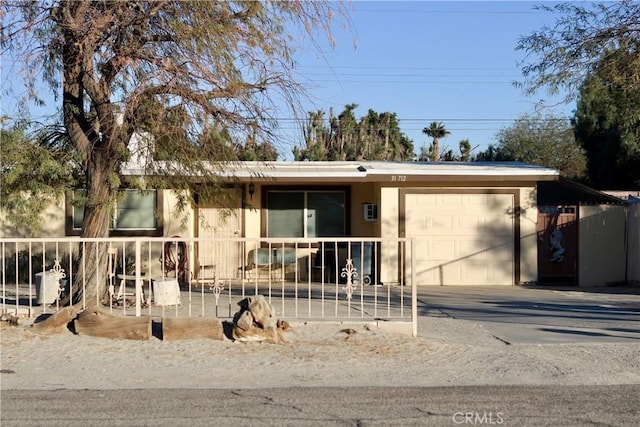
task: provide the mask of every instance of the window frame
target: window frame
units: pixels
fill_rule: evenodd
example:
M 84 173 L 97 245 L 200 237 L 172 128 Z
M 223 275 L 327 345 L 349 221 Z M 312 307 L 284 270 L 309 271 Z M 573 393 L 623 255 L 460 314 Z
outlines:
M 341 185 L 331 186 L 312 186 L 314 185 L 304 186 L 299 185 L 289 186 L 263 186 L 261 190 L 261 229 L 260 233 L 262 237 L 272 239 L 312 239 L 316 238 L 321 239 L 325 239 L 326 237 L 308 236 L 306 226 L 304 230 L 305 237 L 286 237 L 280 236 L 276 237 L 268 236 L 268 197 L 268 193 L 273 191 L 282 192 L 301 192 L 305 193 L 304 197 L 305 205 L 303 209 L 307 209 L 306 203 L 308 199 L 306 193 L 311 192 L 327 193 L 332 192 L 340 192 L 344 194 L 344 236 L 333 236 L 329 237 L 349 237 L 351 233 L 351 190 L 350 186 Z
M 112 219 L 109 231 L 109 237 L 161 237 L 164 235 L 163 224 L 163 190 L 153 189 L 141 191 L 155 191 L 155 201 L 154 214 L 156 217 L 156 227 L 152 229 L 151 228 L 131 229 L 124 228 L 120 229 L 111 228 L 116 222 Z M 66 213 L 65 226 L 65 232 L 67 236 L 81 236 L 82 229 L 74 227 L 74 208 L 73 204 L 74 192 L 81 189 L 69 190 L 65 192 L 65 209 Z M 122 188 L 118 191 L 140 191 L 134 189 Z M 113 209 L 114 213 L 118 211 L 117 202 Z

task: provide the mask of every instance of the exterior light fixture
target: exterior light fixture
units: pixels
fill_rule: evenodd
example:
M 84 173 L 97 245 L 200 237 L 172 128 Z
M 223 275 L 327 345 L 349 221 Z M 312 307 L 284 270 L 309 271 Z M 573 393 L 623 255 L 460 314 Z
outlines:
M 252 182 L 250 182 L 248 188 L 248 192 L 250 196 L 250 198 L 251 200 L 255 191 L 255 184 Z

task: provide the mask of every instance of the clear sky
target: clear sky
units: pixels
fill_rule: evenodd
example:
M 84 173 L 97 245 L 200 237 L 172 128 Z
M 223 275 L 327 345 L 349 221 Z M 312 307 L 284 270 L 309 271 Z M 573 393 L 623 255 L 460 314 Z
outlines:
M 431 140 L 420 131 L 432 121 L 442 122 L 451 134 L 441 141 L 441 150 L 449 148 L 457 153 L 459 140 L 469 139 L 475 154 L 495 142 L 495 134 L 525 113 L 532 113 L 537 102 L 545 98 L 549 104 L 557 103 L 543 92 L 529 98 L 513 85 L 513 81 L 522 80 L 518 63 L 524 59 L 524 52 L 514 50 L 519 38 L 555 21 L 553 14 L 534 10 L 534 6 L 541 2 L 512 1 L 355 1 L 351 3 L 351 30 L 335 29 L 336 48 L 325 46 L 324 55 L 317 55 L 308 48 L 296 57 L 296 73 L 300 81 L 308 87 L 312 100 L 304 102 L 304 112 L 321 109 L 328 112 L 331 107 L 338 115 L 346 104 L 357 103 L 356 117 L 364 116 L 370 108 L 379 113 L 387 111 L 398 114 L 401 129 L 414 143 L 416 153 Z M 283 158 L 292 159 L 291 148 L 302 141 L 299 123 L 293 120 L 293 112 L 278 113 L 282 143 L 277 146 Z M 12 60 L 2 57 L 2 85 L 12 83 Z M 0 114 L 12 114 L 15 105 L 4 95 L 0 107 Z M 556 114 L 570 116 L 575 105 L 560 105 L 550 110 Z M 38 121 L 52 108 L 33 108 L 32 117 Z
M 417 154 L 423 144 L 428 146 L 430 139 L 420 131 L 432 121 L 440 121 L 452 132 L 440 144 L 457 152 L 459 140 L 469 139 L 475 154 L 494 142 L 497 131 L 509 125 L 524 113 L 533 113 L 537 102 L 544 98 L 550 104 L 558 103 L 544 92 L 528 98 L 511 83 L 522 78 L 518 63 L 524 59 L 525 52 L 514 50 L 519 38 L 555 21 L 553 14 L 534 10 L 536 3 L 520 1 L 353 1 L 351 15 L 353 29 L 349 32 L 336 30 L 336 50 L 327 50 L 323 59 L 311 54 L 299 57 L 299 72 L 311 86 L 314 102 L 307 103 L 307 111 L 333 108 L 336 115 L 340 113 L 346 104 L 357 103 L 356 117 L 364 116 L 370 108 L 380 113 L 386 111 L 398 114 L 402 131 L 413 140 Z M 559 115 L 570 115 L 575 108 L 574 104 L 555 107 L 550 110 Z M 283 130 L 292 127 L 283 122 Z

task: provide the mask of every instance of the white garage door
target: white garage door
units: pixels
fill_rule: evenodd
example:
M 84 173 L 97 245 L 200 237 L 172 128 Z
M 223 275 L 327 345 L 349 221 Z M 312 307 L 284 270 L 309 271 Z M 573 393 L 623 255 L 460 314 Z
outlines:
M 416 275 L 418 285 L 512 285 L 514 280 L 514 225 L 513 214 L 514 196 L 510 194 L 470 194 L 407 194 L 405 201 L 405 226 L 406 236 L 415 238 Z

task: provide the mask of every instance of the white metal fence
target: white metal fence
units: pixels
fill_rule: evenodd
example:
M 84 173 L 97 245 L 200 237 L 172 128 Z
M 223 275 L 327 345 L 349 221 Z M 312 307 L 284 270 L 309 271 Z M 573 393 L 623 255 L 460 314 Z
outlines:
M 128 238 L 86 239 L 70 238 L 0 239 L 1 250 L 2 311 L 35 316 L 60 309 L 65 295 L 90 286 L 87 271 L 94 267 L 97 295 L 87 300 L 87 292 L 83 292 L 82 307 L 100 303 L 113 311 L 124 315 L 232 317 L 240 300 L 252 295 L 264 295 L 275 309 L 278 317 L 293 320 L 358 320 L 407 323 L 415 334 L 417 330 L 417 293 L 411 282 L 413 242 L 409 239 L 298 239 L 282 240 L 235 238 L 225 239 L 169 238 Z

